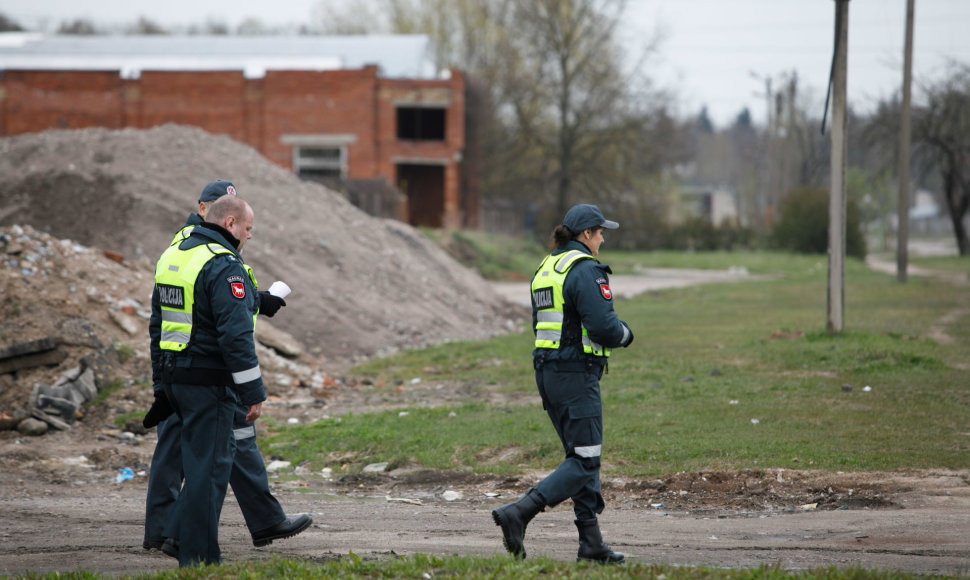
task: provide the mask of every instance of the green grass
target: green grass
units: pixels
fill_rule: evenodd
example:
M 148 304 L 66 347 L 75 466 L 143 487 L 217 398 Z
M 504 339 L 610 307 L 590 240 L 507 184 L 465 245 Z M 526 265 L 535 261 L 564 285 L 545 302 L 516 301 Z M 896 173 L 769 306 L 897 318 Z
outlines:
M 454 231 L 423 229 L 424 234 L 443 248 L 455 259 L 467 267 L 475 269 L 484 278 L 490 280 L 529 280 L 545 254 L 545 240 L 537 241 L 524 237 L 504 236 L 468 230 Z
M 890 580 L 916 578 L 921 576 L 889 571 L 868 570 L 860 568 L 843 569 L 827 568 L 791 572 L 776 565 L 745 569 L 648 565 L 633 563 L 609 567 L 587 563 L 559 562 L 541 558 L 519 561 L 506 557 L 475 558 L 456 556 L 445 557 L 418 555 L 386 561 L 364 560 L 352 553 L 335 561 L 319 562 L 274 557 L 265 561 L 203 566 L 149 574 L 120 576 L 125 579 L 140 579 L 177 580 L 281 578 L 291 580 L 327 578 L 356 579 L 411 578 L 448 578 L 510 580 L 545 578 L 621 580 L 639 578 L 660 578 L 668 580 L 704 579 L 709 580 L 798 580 L 802 579 L 825 580 L 845 579 L 858 580 Z M 85 571 L 42 575 L 9 576 L 13 578 L 61 580 L 94 580 L 102 577 Z
M 908 261 L 911 265 L 931 270 L 950 272 L 961 272 L 966 274 L 970 274 L 970 257 L 962 256 L 935 256 L 931 257 L 909 256 Z
M 687 470 L 772 468 L 848 471 L 965 468 L 970 446 L 967 430 L 970 401 L 967 367 L 970 355 L 970 291 L 936 279 L 914 277 L 904 285 L 851 259 L 846 266 L 845 333 L 833 336 L 826 333 L 826 257 L 764 253 L 612 253 L 606 249 L 603 260 L 625 273 L 651 267 L 724 268 L 732 265 L 770 276 L 763 280 L 657 292 L 617 303 L 616 310 L 636 331 L 635 344 L 616 353 L 602 382 L 605 424 L 604 473 L 646 477 Z M 372 379 L 371 395 L 393 402 L 397 383 L 406 390 L 412 377 L 467 393 L 467 402 L 450 406 L 345 416 L 298 427 L 267 422 L 263 451 L 315 470 L 330 466 L 336 475 L 356 472 L 372 461 L 501 474 L 556 467 L 562 451 L 535 394 L 531 362 L 531 330 L 482 342 L 452 343 L 358 365 L 351 374 Z M 770 566 L 736 570 L 632 564 L 611 568 L 537 559 L 520 562 L 504 557 L 415 556 L 367 562 L 351 553 L 334 561 L 271 560 L 165 572 L 135 578 L 411 578 L 434 577 L 491 578 L 595 578 L 856 579 L 916 578 L 907 574 L 853 568 L 792 571 Z M 521 402 L 495 407 L 484 402 L 486 390 L 518 397 Z M 57 578 L 100 578 L 82 571 Z M 519 451 L 506 461 L 496 460 L 512 447 Z
M 850 260 L 846 268 L 846 332 L 833 337 L 826 332 L 826 270 L 823 256 L 738 255 L 738 263 L 781 275 L 766 280 L 706 286 L 654 293 L 616 304 L 617 312 L 633 327 L 637 338 L 631 348 L 617 351 L 602 382 L 606 436 L 603 472 L 646 477 L 684 470 L 786 467 L 841 471 L 965 467 L 970 442 L 965 434 L 970 401 L 965 365 L 970 358 L 969 316 L 964 314 L 942 329 L 955 341 L 944 345 L 928 337 L 930 329 L 948 312 L 969 306 L 968 290 L 932 280 L 916 280 L 901 286 L 890 276 L 872 272 L 859 262 Z M 527 468 L 552 469 L 559 461 L 558 443 L 535 394 L 531 363 L 531 330 L 478 343 L 455 343 L 370 362 L 352 371 L 387 386 L 417 377 L 469 392 L 465 404 L 429 409 L 413 408 L 402 418 L 397 411 L 331 419 L 314 425 L 282 428 L 271 436 L 272 451 L 293 462 L 351 472 L 376 461 L 505 475 Z M 492 408 L 475 395 L 489 389 L 518 395 L 528 403 Z M 686 254 L 678 266 L 701 264 L 712 258 Z M 513 446 L 518 450 L 507 463 L 494 458 Z

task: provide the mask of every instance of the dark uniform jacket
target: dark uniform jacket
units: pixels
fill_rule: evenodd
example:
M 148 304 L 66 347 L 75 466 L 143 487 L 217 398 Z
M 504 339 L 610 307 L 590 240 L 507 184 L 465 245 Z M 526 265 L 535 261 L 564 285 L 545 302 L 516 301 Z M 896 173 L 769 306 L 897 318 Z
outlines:
M 250 370 L 259 366 L 255 350 L 253 315 L 258 311 L 259 297 L 245 269 L 228 232 L 210 224 L 194 228 L 191 235 L 179 245 L 182 250 L 208 243 L 215 243 L 231 250 L 233 254 L 221 254 L 214 257 L 203 267 L 195 283 L 192 334 L 186 350 L 174 354 L 176 368 L 224 370 L 231 374 Z M 157 286 L 152 295 L 152 311 L 149 328 L 152 365 L 153 384 L 158 391 L 163 380 L 162 368 L 166 356 L 172 355 L 159 347 L 161 332 L 161 311 Z M 250 406 L 266 399 L 261 377 L 257 377 L 237 385 L 230 379 L 227 384 L 233 389 L 242 405 Z M 244 295 L 239 298 L 233 293 L 232 284 L 243 283 Z
M 543 357 L 546 362 L 560 360 L 578 361 L 593 357 L 584 353 L 581 340 L 581 329 L 584 325 L 590 339 L 608 348 L 625 347 L 631 337 L 627 325 L 618 318 L 614 310 L 608 275 L 611 271 L 610 267 L 590 259 L 580 259 L 572 266 L 566 277 L 563 288 L 564 313 L 562 340 L 559 349 L 536 348 L 533 353 L 535 357 Z M 558 255 L 575 249 L 591 255 L 590 250 L 580 242 L 574 240 L 567 243 L 563 248 L 554 250 L 551 255 Z M 537 323 L 537 310 L 533 307 L 533 330 Z

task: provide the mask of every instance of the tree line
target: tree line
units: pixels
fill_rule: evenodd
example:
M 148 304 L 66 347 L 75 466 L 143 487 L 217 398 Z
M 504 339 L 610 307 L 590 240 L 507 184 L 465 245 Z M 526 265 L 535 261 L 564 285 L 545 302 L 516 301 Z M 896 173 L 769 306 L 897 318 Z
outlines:
M 780 89 L 766 94 L 767 114 L 764 126 L 756 126 L 745 108 L 728 127 L 715 127 L 705 109 L 684 118 L 676 115 L 676 96 L 657 89 L 646 70 L 660 49 L 660 37 L 650 39 L 636 55 L 616 40 L 626 7 L 626 0 L 366 0 L 353 2 L 320 0 L 301 34 L 420 33 L 430 37 L 438 67 L 462 69 L 468 80 L 467 108 L 480 156 L 482 198 L 507 202 L 530 214 L 529 227 L 543 237 L 573 203 L 591 202 L 622 218 L 624 227 L 611 235 L 611 243 L 633 248 L 724 248 L 767 245 L 824 253 L 826 220 L 815 220 L 815 205 L 826 204 L 830 139 L 820 130 L 822 111 L 811 109 L 794 72 L 778 77 Z M 954 60 L 946 77 L 918 85 L 922 98 L 913 110 L 912 187 L 935 191 L 946 208 L 960 255 L 970 255 L 966 218 L 970 203 L 970 64 Z M 865 254 L 864 224 L 886 229 L 895 206 L 900 99 L 891 98 L 866 115 L 849 111 L 848 251 L 851 256 Z M 729 192 L 737 202 L 738 216 L 721 224 L 677 212 L 684 185 L 703 185 Z M 65 22 L 58 31 L 64 34 L 98 33 L 89 22 Z M 135 33 L 167 34 L 163 28 L 142 17 L 130 30 Z M 188 32 L 229 35 L 229 27 L 211 21 Z M 248 20 L 235 34 L 272 33 L 258 22 Z M 0 14 L 0 29 L 19 26 Z

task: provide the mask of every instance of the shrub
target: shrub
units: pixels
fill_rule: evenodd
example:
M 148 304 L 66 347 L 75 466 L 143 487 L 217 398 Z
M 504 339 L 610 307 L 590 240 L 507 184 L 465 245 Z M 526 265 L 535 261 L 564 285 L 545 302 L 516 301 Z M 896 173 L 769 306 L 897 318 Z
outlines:
M 782 199 L 779 210 L 780 217 L 775 223 L 770 236 L 771 247 L 809 254 L 828 253 L 829 192 L 825 188 L 807 188 L 795 189 Z M 849 199 L 846 210 L 846 255 L 864 259 L 866 251 L 864 238 L 861 227 L 860 212 L 857 204 Z

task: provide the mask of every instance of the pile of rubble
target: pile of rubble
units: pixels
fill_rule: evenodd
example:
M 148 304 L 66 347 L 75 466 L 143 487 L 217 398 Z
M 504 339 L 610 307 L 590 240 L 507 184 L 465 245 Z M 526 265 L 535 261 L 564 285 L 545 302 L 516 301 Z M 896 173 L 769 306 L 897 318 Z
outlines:
M 151 269 L 125 262 L 112 252 L 85 247 L 69 240 L 60 240 L 26 225 L 0 228 L 0 316 L 0 430 L 18 429 L 23 435 L 43 435 L 48 429 L 67 430 L 87 413 L 90 401 L 120 392 L 130 402 L 124 410 L 148 409 L 152 396 L 147 329 L 153 280 Z M 298 340 L 262 320 L 257 326 L 257 346 L 268 392 L 277 396 L 299 386 L 315 391 L 322 398 L 327 390 L 341 385 L 304 357 Z

